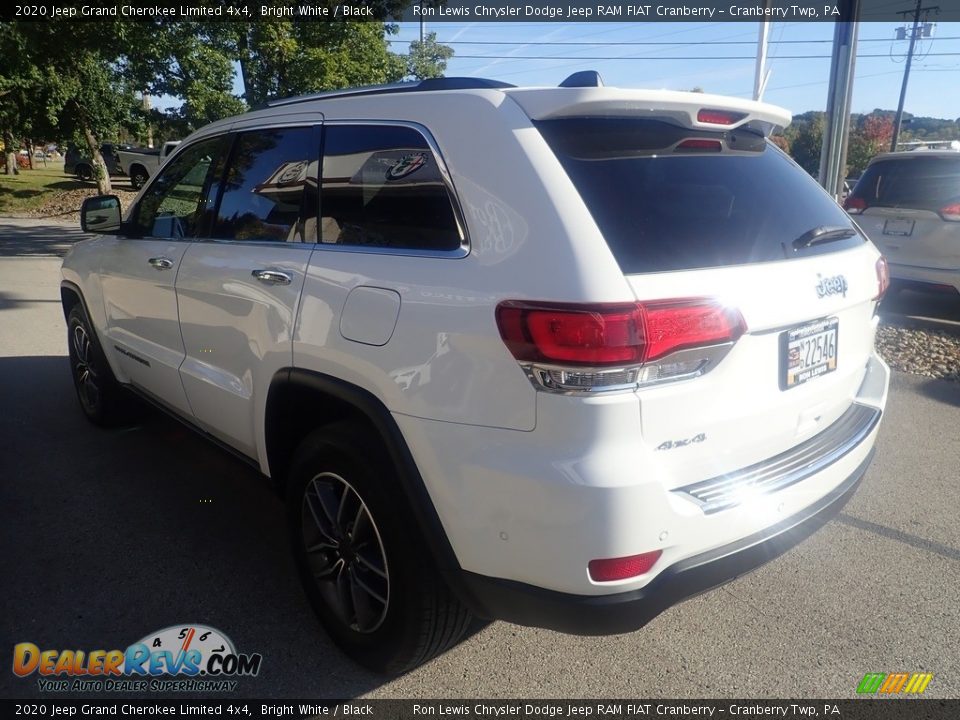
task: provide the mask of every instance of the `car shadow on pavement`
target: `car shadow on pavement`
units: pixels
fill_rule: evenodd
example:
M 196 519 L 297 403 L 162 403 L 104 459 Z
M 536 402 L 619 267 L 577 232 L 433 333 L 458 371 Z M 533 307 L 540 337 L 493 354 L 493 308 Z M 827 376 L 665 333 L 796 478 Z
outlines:
M 0 541 L 0 575 L 3 579 L 0 649 L 29 641 L 45 649 L 123 649 L 151 633 L 174 624 L 207 624 L 225 633 L 242 653 L 262 653 L 263 661 L 259 676 L 240 678 L 234 697 L 350 698 L 380 686 L 386 679 L 365 672 L 343 656 L 326 637 L 304 598 L 287 548 L 283 505 L 264 476 L 160 413 L 147 410 L 139 424 L 108 430 L 93 427 L 82 416 L 73 391 L 67 357 L 0 357 L 0 397 L 5 401 L 0 420 Z M 0 672 L 0 697 L 39 697 L 36 677 L 23 679 Z
M 919 388 L 922 393 L 929 398 L 950 405 L 960 407 L 960 383 L 937 379 L 930 379 L 922 384 Z M 949 437 L 956 437 L 957 427 L 945 428 L 944 431 Z
M 74 243 L 90 237 L 73 224 L 17 220 L 10 218 L 0 218 L 0 257 L 63 257 Z

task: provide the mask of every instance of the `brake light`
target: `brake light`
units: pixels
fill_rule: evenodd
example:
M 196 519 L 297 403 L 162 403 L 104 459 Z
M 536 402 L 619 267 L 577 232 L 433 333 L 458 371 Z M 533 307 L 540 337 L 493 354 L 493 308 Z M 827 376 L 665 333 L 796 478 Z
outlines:
M 504 301 L 497 306 L 496 318 L 501 337 L 516 359 L 530 368 L 541 385 L 550 389 L 593 390 L 689 376 L 702 372 L 715 355 L 706 351 L 668 361 L 671 356 L 684 350 L 725 345 L 737 340 L 747 328 L 739 312 L 709 298 L 685 298 L 624 304 L 569 304 Z
M 721 142 L 717 140 L 701 139 L 688 139 L 683 141 L 676 146 L 676 150 L 685 150 L 708 151 L 718 152 L 722 151 L 722 146 Z
M 655 564 L 662 554 L 661 549 L 637 555 L 617 558 L 591 560 L 588 564 L 588 570 L 591 580 L 595 582 L 609 582 L 639 576 L 649 571 Z
M 697 122 L 719 125 L 732 125 L 747 116 L 742 113 L 716 109 L 699 109 L 697 116 Z
M 851 214 L 861 214 L 867 207 L 867 202 L 861 197 L 848 196 L 844 201 L 844 209 Z
M 878 283 L 878 293 L 873 299 L 877 301 L 881 300 L 887 291 L 890 285 L 890 279 L 888 263 L 885 257 L 881 256 L 876 262 L 876 271 Z
M 960 221 L 960 202 L 949 204 L 940 209 L 939 212 L 940 216 L 945 220 L 950 221 Z

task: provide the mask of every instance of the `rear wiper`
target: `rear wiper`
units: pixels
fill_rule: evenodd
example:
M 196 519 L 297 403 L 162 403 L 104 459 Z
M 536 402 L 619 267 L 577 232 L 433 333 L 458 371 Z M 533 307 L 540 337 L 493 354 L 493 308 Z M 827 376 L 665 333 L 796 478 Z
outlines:
M 792 241 L 792 247 L 796 250 L 810 247 L 814 245 L 843 239 L 854 236 L 857 232 L 854 228 L 847 226 L 835 226 L 831 227 L 823 226 L 818 226 L 807 231 Z

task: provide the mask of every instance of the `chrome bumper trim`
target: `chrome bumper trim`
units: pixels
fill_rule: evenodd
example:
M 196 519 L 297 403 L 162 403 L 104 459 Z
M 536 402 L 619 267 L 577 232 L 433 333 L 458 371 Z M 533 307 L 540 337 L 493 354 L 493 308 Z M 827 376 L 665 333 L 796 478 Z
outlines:
M 673 491 L 696 503 L 706 515 L 730 508 L 756 496 L 775 492 L 813 476 L 849 453 L 874 430 L 883 412 L 874 407 L 854 402 L 839 419 L 821 432 L 787 451 L 769 459 L 734 472 L 678 488 Z

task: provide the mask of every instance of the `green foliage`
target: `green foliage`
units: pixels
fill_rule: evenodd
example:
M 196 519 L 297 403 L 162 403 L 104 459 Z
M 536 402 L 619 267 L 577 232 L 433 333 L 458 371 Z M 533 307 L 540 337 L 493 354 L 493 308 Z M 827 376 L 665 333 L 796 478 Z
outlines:
M 429 32 L 422 42 L 418 40 L 411 42 L 406 64 L 406 75 L 416 79 L 422 79 L 442 77 L 446 69 L 447 62 L 454 54 L 454 50 L 450 47 L 437 42 L 435 32 Z
M 820 160 L 826 119 L 825 113 L 812 111 L 795 117 L 793 122 L 783 133 L 790 149 L 790 153 L 794 160 L 810 174 L 816 178 L 819 173 Z

